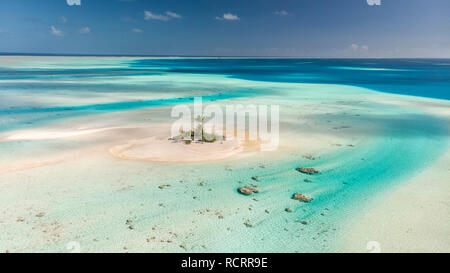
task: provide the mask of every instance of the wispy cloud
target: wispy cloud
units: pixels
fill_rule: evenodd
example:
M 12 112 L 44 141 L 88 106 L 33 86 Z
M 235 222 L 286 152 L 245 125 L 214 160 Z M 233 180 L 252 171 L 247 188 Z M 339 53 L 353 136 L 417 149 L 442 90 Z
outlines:
M 350 50 L 355 51 L 357 51 L 359 49 L 359 45 L 357 44 L 352 44 L 349 46 Z
M 369 51 L 369 46 L 367 45 L 359 45 L 354 43 L 349 46 L 349 49 L 354 52 L 365 52 Z
M 281 16 L 286 16 L 290 14 L 286 11 L 284 10 L 278 10 L 280 11 L 276 11 L 275 14 Z
M 86 27 L 79 29 L 79 33 L 82 34 L 87 34 L 91 32 L 91 29 L 89 27 Z
M 182 16 L 174 12 L 170 11 L 166 11 L 165 14 L 157 14 L 150 11 L 144 11 L 144 19 L 147 20 L 154 20 L 167 21 L 173 19 L 181 19 L 182 17 Z
M 166 14 L 168 16 L 172 18 L 181 19 L 182 17 L 182 16 L 176 13 L 171 11 L 167 11 Z
M 229 13 L 226 13 L 221 16 L 217 16 L 216 19 L 219 20 L 223 20 L 236 21 L 241 19 L 237 16 L 237 15 Z
M 81 0 L 66 0 L 66 1 L 69 6 L 78 5 L 78 6 L 81 5 Z
M 56 36 L 60 36 L 58 37 L 64 36 L 64 35 L 63 31 L 62 31 L 58 29 L 52 25 L 51 28 L 51 34 L 55 35 Z
M 64 24 L 67 23 L 68 19 L 64 16 L 60 16 L 62 17 L 60 18 L 62 23 Z
M 169 17 L 165 15 L 157 14 L 155 14 L 149 11 L 145 11 L 144 14 L 145 14 L 144 19 L 147 20 L 158 20 L 165 21 L 169 20 Z
M 143 30 L 138 28 L 134 28 L 133 27 L 132 32 L 137 33 L 142 33 L 143 31 Z

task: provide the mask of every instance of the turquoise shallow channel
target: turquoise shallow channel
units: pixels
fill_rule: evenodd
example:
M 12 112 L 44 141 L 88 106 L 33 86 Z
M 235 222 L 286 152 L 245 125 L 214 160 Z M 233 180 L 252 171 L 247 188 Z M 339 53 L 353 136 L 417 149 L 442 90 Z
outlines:
M 85 252 L 340 252 L 340 241 L 349 236 L 348 225 L 357 220 L 383 196 L 429 167 L 448 149 L 449 119 L 428 109 L 450 108 L 450 59 L 397 60 L 367 59 L 278 59 L 152 58 L 0 56 L 0 230 L 0 251 L 69 252 L 68 243 L 77 242 Z M 110 147 L 134 139 L 152 135 L 151 129 L 140 129 L 148 125 L 154 127 L 175 121 L 170 116 L 170 107 L 180 104 L 191 105 L 194 97 L 202 97 L 205 104 L 276 104 L 280 106 L 280 149 L 273 152 L 252 151 L 222 160 L 186 163 L 157 162 L 119 159 L 108 153 Z M 88 136 L 41 139 L 10 139 L 12 135 L 35 132 L 85 128 L 121 128 Z M 260 191 L 247 197 L 239 193 L 237 188 L 252 185 Z M 290 198 L 297 191 L 313 198 L 308 204 Z M 311 175 L 296 171 L 298 166 L 316 168 L 320 173 Z

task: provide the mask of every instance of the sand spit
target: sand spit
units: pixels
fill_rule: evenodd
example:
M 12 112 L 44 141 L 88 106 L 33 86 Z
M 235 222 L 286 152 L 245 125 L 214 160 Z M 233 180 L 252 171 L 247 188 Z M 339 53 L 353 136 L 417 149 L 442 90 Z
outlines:
M 106 127 L 104 128 L 98 128 L 92 129 L 80 128 L 69 130 L 31 130 L 19 132 L 5 137 L 3 141 L 30 140 L 47 140 L 74 137 L 92 134 L 111 130 L 120 129 L 132 129 L 138 127 Z
M 54 164 L 58 164 L 64 161 L 64 159 L 56 159 L 54 160 L 39 161 L 17 164 L 5 164 L 0 167 L 0 175 L 9 173 L 14 172 L 22 171 L 41 167 L 48 166 Z
M 109 151 L 113 156 L 123 159 L 134 160 L 164 162 L 197 162 L 223 159 L 228 158 L 244 151 L 244 147 L 237 139 L 233 140 L 229 140 L 219 141 L 212 143 L 193 142 L 190 144 L 186 144 L 182 142 L 175 142 L 167 139 L 158 139 L 155 137 L 146 138 L 137 140 L 132 140 L 125 144 L 113 146 Z

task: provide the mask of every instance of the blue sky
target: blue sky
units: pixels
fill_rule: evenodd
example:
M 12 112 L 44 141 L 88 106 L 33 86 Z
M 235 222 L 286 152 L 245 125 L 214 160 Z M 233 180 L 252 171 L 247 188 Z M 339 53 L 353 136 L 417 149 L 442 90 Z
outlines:
M 318 57 L 450 57 L 450 0 L 381 0 L 381 5 L 370 5 L 364 0 L 168 0 L 0 0 L 0 52 L 92 54 L 172 55 L 233 56 L 283 56 Z

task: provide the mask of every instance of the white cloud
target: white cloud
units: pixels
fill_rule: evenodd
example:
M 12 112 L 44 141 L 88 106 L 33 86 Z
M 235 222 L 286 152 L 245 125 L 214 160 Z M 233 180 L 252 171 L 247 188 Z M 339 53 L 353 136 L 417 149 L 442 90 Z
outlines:
M 66 1 L 69 6 L 78 5 L 78 6 L 81 5 L 81 0 L 66 0 Z
M 144 19 L 147 20 L 160 20 L 165 21 L 169 20 L 169 17 L 165 15 L 155 14 L 149 11 L 145 11 L 144 13 L 145 15 Z
M 89 27 L 86 27 L 79 29 L 79 33 L 82 34 L 87 34 L 91 32 L 91 31 Z
M 352 44 L 351 43 L 350 48 L 352 51 L 357 51 L 359 49 L 359 45 L 357 44 Z
M 279 10 L 281 11 L 276 11 L 275 14 L 281 16 L 286 16 L 290 14 L 288 12 L 284 10 Z
M 217 16 L 216 19 L 219 20 L 226 20 L 233 21 L 240 20 L 240 18 L 236 15 L 230 13 L 226 13 L 221 16 L 222 17 Z
M 132 31 L 136 33 L 142 33 L 143 31 L 142 30 L 137 28 L 133 28 Z
M 381 5 L 381 0 L 368 0 L 366 1 L 368 5 L 372 6 L 377 5 L 377 6 Z
M 182 18 L 182 16 L 176 13 L 171 11 L 167 11 L 166 14 L 168 16 L 173 18 L 180 19 Z
M 60 37 L 64 35 L 63 31 L 62 31 L 58 29 L 52 25 L 51 28 L 51 34 L 56 35 L 54 36 L 58 36 Z
M 354 43 L 349 46 L 349 49 L 354 52 L 368 52 L 369 50 L 369 46 L 367 45 L 359 45 Z
M 167 21 L 171 19 L 181 19 L 182 17 L 182 16 L 174 12 L 170 11 L 166 11 L 165 14 L 159 14 L 153 13 L 150 11 L 144 11 L 144 19 L 147 20 L 156 20 Z

